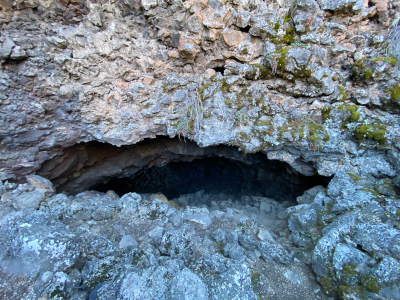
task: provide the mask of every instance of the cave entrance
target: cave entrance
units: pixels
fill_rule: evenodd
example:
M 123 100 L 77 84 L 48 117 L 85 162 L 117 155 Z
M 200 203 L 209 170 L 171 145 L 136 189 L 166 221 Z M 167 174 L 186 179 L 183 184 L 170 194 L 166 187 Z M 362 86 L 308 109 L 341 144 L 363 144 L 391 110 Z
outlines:
M 149 194 L 162 193 L 169 199 L 177 198 L 184 194 L 191 194 L 201 191 L 206 194 L 223 195 L 227 196 L 234 201 L 239 200 L 244 196 L 252 196 L 269 197 L 281 202 L 286 201 L 292 202 L 306 190 L 317 185 L 326 185 L 325 179 L 320 176 L 313 176 L 309 177 L 293 173 L 289 173 L 284 163 L 277 161 L 269 161 L 264 154 L 248 154 L 251 165 L 239 161 L 222 157 L 206 157 L 189 162 L 185 161 L 173 162 L 161 167 L 144 168 L 130 177 L 118 178 L 113 178 L 106 183 L 101 183 L 92 188 L 97 191 L 104 192 L 112 190 L 121 196 L 129 192 L 134 192 L 142 194 L 149 193 Z M 209 205 L 211 203 L 203 203 Z
M 318 185 L 327 186 L 329 178 L 317 175 L 311 176 L 306 176 L 299 173 L 286 163 L 276 160 L 269 160 L 264 153 L 245 154 L 234 147 L 222 145 L 202 148 L 193 142 L 183 142 L 176 138 L 159 137 L 151 140 L 145 140 L 135 145 L 118 147 L 103 143 L 93 142 L 76 145 L 67 149 L 61 149 L 59 155 L 45 162 L 37 174 L 51 180 L 58 192 L 65 192 L 69 194 L 76 194 L 90 189 L 102 192 L 113 190 L 120 196 L 129 192 L 144 194 L 162 193 L 170 199 L 199 192 L 207 194 L 226 195 L 231 199 L 240 201 L 245 196 L 256 196 L 272 198 L 280 202 L 288 201 L 293 202 L 308 189 Z

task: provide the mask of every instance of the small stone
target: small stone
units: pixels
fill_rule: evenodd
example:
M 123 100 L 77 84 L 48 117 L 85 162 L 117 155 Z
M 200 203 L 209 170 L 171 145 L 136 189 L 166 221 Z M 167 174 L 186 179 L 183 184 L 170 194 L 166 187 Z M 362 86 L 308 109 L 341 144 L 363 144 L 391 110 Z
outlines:
M 187 220 L 193 222 L 203 225 L 203 227 L 207 227 L 211 225 L 212 222 L 211 219 L 208 214 L 202 213 L 196 213 L 186 216 L 186 218 Z
M 181 212 L 176 212 L 174 213 L 169 216 L 169 220 L 175 228 L 176 227 L 177 227 L 181 226 L 183 221 L 182 214 Z
M 26 58 L 26 52 L 19 46 L 15 46 L 12 51 L 10 57 L 12 59 L 18 60 Z
M 148 236 L 154 239 L 160 238 L 163 234 L 164 229 L 165 228 L 158 226 L 156 227 L 148 233 Z
M 0 197 L 4 195 L 6 192 L 7 191 L 5 186 L 1 185 L 0 188 Z
M 240 260 L 243 258 L 244 258 L 244 252 L 243 248 L 238 245 L 239 244 L 235 244 L 229 243 L 231 244 L 227 244 L 224 248 L 224 253 L 225 255 L 230 257 L 231 259 Z
M 156 7 L 158 3 L 157 4 L 157 0 L 141 0 L 142 6 L 143 6 L 145 10 L 149 10 L 151 8 Z
M 262 241 L 275 242 L 275 240 L 269 231 L 264 229 L 262 229 L 258 232 L 257 237 Z
M 69 43 L 65 40 L 58 37 L 54 37 L 55 36 L 51 37 L 48 37 L 47 40 L 52 44 L 58 47 L 63 49 L 67 48 L 68 44 Z
M 44 272 L 40 278 L 42 282 L 46 283 L 47 282 L 53 277 L 53 272 L 49 271 L 45 271 L 47 272 Z
M 121 239 L 121 240 L 119 244 L 119 248 L 121 249 L 125 249 L 129 247 L 136 248 L 138 244 L 134 237 L 133 237 L 130 235 L 124 235 Z
M 68 226 L 70 228 L 74 228 L 80 226 L 84 224 L 83 220 L 78 220 L 78 221 L 70 223 Z
M 120 198 L 114 191 L 110 190 L 105 193 L 108 195 L 111 201 L 118 201 Z

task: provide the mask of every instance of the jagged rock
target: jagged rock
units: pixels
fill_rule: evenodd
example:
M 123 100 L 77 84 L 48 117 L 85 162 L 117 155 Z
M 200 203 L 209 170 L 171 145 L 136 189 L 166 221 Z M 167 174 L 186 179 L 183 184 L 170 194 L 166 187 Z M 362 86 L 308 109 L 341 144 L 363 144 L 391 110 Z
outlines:
M 13 204 L 14 208 L 18 210 L 31 209 L 38 209 L 39 207 L 40 202 L 44 200 L 45 198 L 45 193 L 42 191 L 36 190 L 38 191 L 27 192 L 29 193 L 24 193 L 18 196 L 14 199 L 13 200 Z
M 5 59 L 9 57 L 11 53 L 13 48 L 14 48 L 15 44 L 11 39 L 7 39 L 2 43 L 2 47 L 0 49 L 0 58 Z
M 30 184 L 36 188 L 36 189 L 41 190 L 47 195 L 50 196 L 54 195 L 56 191 L 53 185 L 50 180 L 49 180 L 37 175 L 28 175 L 26 178 L 29 184 Z
M 316 186 L 308 190 L 301 196 L 297 197 L 296 201 L 300 204 L 309 204 L 313 203 L 314 200 L 317 195 L 325 190 L 323 186 Z
M 357 0 L 339 0 L 331 1 L 321 0 L 317 0 L 321 8 L 321 9 L 328 10 L 334 10 L 332 11 L 339 10 L 350 8 L 354 6 L 357 2 Z
M 13 59 L 18 60 L 26 58 L 26 54 L 25 50 L 24 50 L 19 46 L 15 46 L 12 50 L 11 55 L 10 53 L 10 58 Z
M 130 235 L 124 235 L 119 243 L 119 248 L 124 249 L 129 248 L 127 247 L 131 247 L 135 248 L 138 245 L 136 240 L 135 239 L 135 238 Z
M 196 298 L 196 299 L 205 300 L 209 299 L 207 286 L 204 283 L 199 277 L 188 269 L 184 269 L 177 274 L 173 279 L 171 285 L 171 299 L 175 299 L 180 300 Z

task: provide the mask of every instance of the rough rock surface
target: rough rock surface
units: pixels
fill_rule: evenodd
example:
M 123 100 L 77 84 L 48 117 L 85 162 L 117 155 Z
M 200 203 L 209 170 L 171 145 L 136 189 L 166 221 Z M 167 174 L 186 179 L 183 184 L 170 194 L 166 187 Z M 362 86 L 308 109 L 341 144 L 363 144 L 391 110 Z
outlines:
M 400 53 L 400 2 L 396 0 L 296 0 L 292 1 L 232 0 L 153 0 L 109 1 L 19 0 L 0 2 L 0 294 L 7 299 L 191 299 L 194 293 L 198 299 L 308 299 L 332 297 L 343 299 L 399 299 L 400 235 L 399 173 L 400 169 Z M 297 206 L 285 207 L 273 200 L 254 196 L 248 204 L 215 201 L 214 207 L 185 207 L 184 201 L 142 197 L 133 193 L 119 198 L 113 193 L 82 192 L 74 196 L 57 194 L 49 179 L 58 178 L 57 186 L 68 181 L 73 182 L 78 192 L 79 183 L 105 179 L 90 167 L 95 155 L 68 155 L 70 146 L 79 151 L 80 143 L 94 141 L 120 146 L 128 146 L 159 135 L 189 139 L 201 147 L 221 145 L 237 146 L 245 153 L 263 152 L 269 159 L 288 163 L 291 172 L 311 175 L 334 176 L 327 188 L 316 188 L 299 197 Z M 118 169 L 105 165 L 99 167 L 108 177 L 123 176 L 124 165 Z M 135 156 L 139 169 L 148 166 L 152 160 L 144 162 Z M 184 153 L 177 153 L 176 160 L 184 159 Z M 34 177 L 36 171 L 47 178 Z

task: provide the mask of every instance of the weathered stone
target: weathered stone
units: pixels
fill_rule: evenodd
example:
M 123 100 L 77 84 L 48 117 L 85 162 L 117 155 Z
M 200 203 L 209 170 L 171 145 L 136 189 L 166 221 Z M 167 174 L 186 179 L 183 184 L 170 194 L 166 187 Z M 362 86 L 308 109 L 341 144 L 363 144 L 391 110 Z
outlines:
M 142 6 L 146 9 L 144 10 L 149 10 L 151 8 L 156 7 L 158 3 L 157 4 L 157 0 L 141 0 L 141 2 Z
M 19 46 L 15 46 L 12 50 L 10 57 L 11 59 L 20 60 L 26 58 L 26 54 L 25 50 L 24 50 Z
M 51 182 L 51 181 L 40 176 L 36 175 L 27 175 L 26 178 L 29 184 L 30 184 L 35 187 L 35 188 L 44 192 L 47 196 L 51 196 L 55 194 L 56 191 Z
M 19 210 L 30 209 L 38 209 L 39 207 L 40 202 L 44 200 L 45 198 L 45 193 L 42 191 L 37 190 L 30 192 L 21 194 L 21 195 L 16 197 L 13 201 L 13 205 L 15 209 Z
M 8 58 L 11 54 L 13 47 L 14 49 L 15 44 L 11 39 L 7 39 L 2 43 L 2 47 L 0 49 L 0 58 L 4 58 L 2 59 Z
M 188 269 L 184 269 L 177 274 L 173 279 L 171 285 L 171 299 L 183 300 L 190 299 L 194 299 L 205 300 L 209 299 L 207 286 L 204 283 L 199 277 Z
M 357 0 L 336 0 L 332 1 L 324 0 L 317 0 L 321 8 L 321 9 L 328 10 L 340 10 L 353 7 L 356 4 Z

